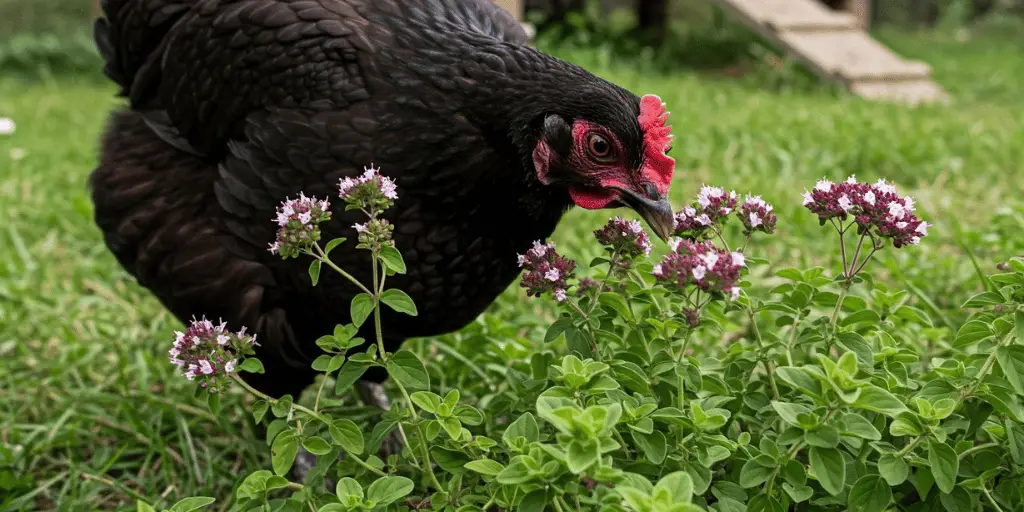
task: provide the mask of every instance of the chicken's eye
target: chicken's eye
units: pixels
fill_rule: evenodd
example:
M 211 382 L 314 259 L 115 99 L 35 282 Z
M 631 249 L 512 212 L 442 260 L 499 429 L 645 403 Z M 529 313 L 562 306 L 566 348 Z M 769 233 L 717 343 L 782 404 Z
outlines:
M 588 136 L 588 142 L 587 149 L 591 156 L 598 160 L 605 161 L 610 160 L 612 156 L 612 146 L 603 136 L 595 133 L 593 133 Z

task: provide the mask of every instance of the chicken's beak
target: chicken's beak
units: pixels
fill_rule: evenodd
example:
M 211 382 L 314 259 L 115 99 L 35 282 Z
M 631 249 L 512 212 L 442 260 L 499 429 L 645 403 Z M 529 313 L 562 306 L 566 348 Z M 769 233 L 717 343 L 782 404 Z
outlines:
M 645 220 L 656 235 L 663 241 L 667 241 L 674 228 L 674 212 L 666 197 L 656 201 L 628 189 L 615 187 L 620 193 L 620 201 L 635 211 Z

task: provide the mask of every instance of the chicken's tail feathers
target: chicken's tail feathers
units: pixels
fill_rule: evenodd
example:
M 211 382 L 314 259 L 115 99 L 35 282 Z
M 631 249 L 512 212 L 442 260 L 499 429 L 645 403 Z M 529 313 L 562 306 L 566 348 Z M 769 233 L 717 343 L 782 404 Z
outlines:
M 136 76 L 157 50 L 166 35 L 178 20 L 195 4 L 198 0 L 101 0 L 100 5 L 102 14 L 94 23 L 94 41 L 104 62 L 103 73 L 120 87 L 119 96 L 129 96 Z

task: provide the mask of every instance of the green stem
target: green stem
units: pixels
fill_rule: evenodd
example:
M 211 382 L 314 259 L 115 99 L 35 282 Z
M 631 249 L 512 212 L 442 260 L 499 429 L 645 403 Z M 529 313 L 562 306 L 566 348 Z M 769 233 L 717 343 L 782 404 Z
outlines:
M 786 352 L 787 362 L 790 367 L 795 366 L 792 353 L 796 340 L 800 318 L 799 313 L 794 319 L 791 328 L 790 336 L 786 346 Z
M 319 404 L 323 390 L 329 374 L 325 374 L 321 379 L 321 383 L 318 389 L 314 402 L 313 411 L 318 413 L 319 409 Z
M 421 441 L 420 445 L 422 452 L 422 456 L 424 460 L 424 464 L 431 484 L 439 491 L 444 489 L 434 473 L 432 465 L 432 460 L 427 445 L 427 441 L 422 428 L 417 424 L 416 429 Z
M 760 359 L 765 369 L 769 383 L 775 399 L 780 401 L 780 395 L 771 365 L 765 353 Z M 748 309 L 748 316 L 750 319 L 758 346 L 762 352 L 766 349 L 756 321 L 755 314 L 753 311 Z
M 601 357 L 594 333 L 590 324 L 590 319 L 588 313 L 584 312 L 575 301 L 567 297 L 565 301 L 572 309 L 582 316 L 587 327 L 586 332 L 591 343 L 595 358 L 597 361 L 601 361 Z
M 962 452 L 959 456 L 960 459 L 963 459 L 972 454 L 991 448 L 995 448 L 1001 446 L 999 443 L 992 442 L 994 443 L 988 443 L 973 447 Z
M 373 295 L 368 288 L 350 274 L 333 263 L 319 245 L 320 244 L 314 244 L 314 248 L 316 249 L 316 253 L 308 253 L 312 256 L 319 260 L 357 286 L 364 292 L 370 295 Z
M 279 401 L 257 390 L 244 381 L 237 373 L 230 374 L 232 379 L 248 392 L 266 401 L 271 404 L 275 404 Z M 291 406 L 293 409 L 304 413 L 315 418 L 324 423 L 330 425 L 331 423 L 330 419 L 315 411 L 293 402 Z M 361 466 L 371 472 L 379 476 L 387 476 L 387 474 L 378 469 L 371 466 L 359 457 L 343 448 L 347 456 L 353 459 Z
M 992 350 L 979 372 L 976 380 L 965 392 L 960 395 L 960 403 L 973 395 L 973 394 L 981 384 L 996 362 L 996 358 L 997 350 Z M 1016 335 L 1016 330 L 1011 330 L 1000 343 L 999 346 L 1009 346 L 1013 341 Z
M 373 286 L 376 292 L 372 294 L 374 302 L 374 319 L 376 339 L 382 360 L 386 360 L 387 355 L 382 333 L 380 291 L 381 286 L 380 279 L 378 275 L 378 259 L 377 252 L 374 250 L 372 258 Z
M 920 442 L 924 440 L 926 436 L 922 435 L 915 438 L 902 449 L 896 453 L 896 457 L 901 458 L 913 451 Z
M 994 508 L 998 512 L 1002 512 L 1002 509 L 997 503 L 994 499 L 989 490 L 986 486 L 982 486 L 982 491 L 986 498 L 989 502 Z
M 836 305 L 830 319 L 831 331 L 832 335 L 835 335 L 839 314 L 843 303 L 849 291 L 850 285 L 850 281 L 845 281 L 842 286 L 839 296 L 837 298 Z
M 560 496 L 556 496 L 554 500 L 552 502 L 556 511 L 559 512 L 566 512 L 560 504 L 561 498 Z
M 610 256 L 609 261 L 609 267 L 608 272 L 604 278 L 600 283 L 594 296 L 594 299 L 590 305 L 587 312 L 584 316 L 588 318 L 596 308 L 598 303 L 597 297 L 603 292 L 614 271 L 618 255 L 618 250 L 614 250 Z

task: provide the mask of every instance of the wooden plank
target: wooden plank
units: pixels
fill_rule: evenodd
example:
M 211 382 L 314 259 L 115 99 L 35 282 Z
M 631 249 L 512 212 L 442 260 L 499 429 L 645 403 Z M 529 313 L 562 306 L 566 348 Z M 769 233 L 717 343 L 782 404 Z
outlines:
M 892 100 L 911 105 L 939 102 L 945 103 L 949 101 L 948 94 L 939 86 L 931 80 L 915 80 L 913 81 L 876 81 L 851 84 L 849 88 L 851 92 L 866 99 L 879 100 Z
M 844 10 L 856 18 L 858 28 L 865 29 L 870 27 L 872 15 L 872 4 L 871 0 L 845 0 L 844 5 Z
M 929 67 L 921 63 L 907 62 L 860 30 L 831 33 L 780 33 L 777 38 L 789 48 L 811 62 L 829 76 L 849 82 L 880 78 L 901 79 L 927 79 L 931 73 Z
M 804 27 L 839 28 L 854 28 L 856 20 L 850 15 L 834 11 L 814 1 L 802 0 L 719 0 L 719 4 L 724 6 L 748 22 L 780 30 Z
M 876 41 L 860 28 L 870 19 L 870 2 L 859 0 L 846 0 L 844 7 L 854 12 L 834 11 L 815 0 L 713 0 L 742 23 L 763 37 L 775 43 L 792 58 L 806 65 L 813 72 L 826 79 L 842 84 L 856 94 L 868 98 L 877 99 L 889 96 L 912 103 L 945 98 L 945 92 L 931 80 L 931 68 L 924 63 L 904 60 L 887 48 Z

